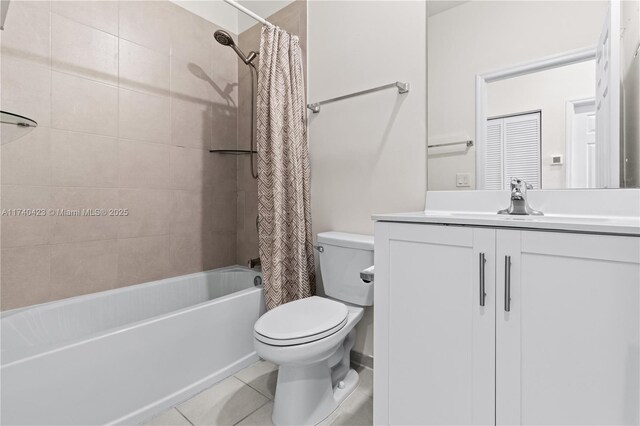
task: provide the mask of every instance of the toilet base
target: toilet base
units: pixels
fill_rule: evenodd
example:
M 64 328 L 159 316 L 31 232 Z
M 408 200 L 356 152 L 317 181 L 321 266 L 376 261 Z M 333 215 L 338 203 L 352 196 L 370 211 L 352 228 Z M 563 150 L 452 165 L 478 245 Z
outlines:
M 297 365 L 279 366 L 278 377 L 272 419 L 273 423 L 278 426 L 298 426 L 315 425 L 331 414 L 357 387 L 359 380 L 359 374 L 351 368 L 344 378 L 336 386 L 332 388 L 331 370 L 325 361 L 312 365 L 295 366 Z

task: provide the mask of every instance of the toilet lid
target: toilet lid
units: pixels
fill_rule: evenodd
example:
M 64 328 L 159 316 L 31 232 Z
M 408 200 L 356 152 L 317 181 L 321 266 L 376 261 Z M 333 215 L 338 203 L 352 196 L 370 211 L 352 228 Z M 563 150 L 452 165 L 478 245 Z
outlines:
M 314 341 L 335 333 L 345 325 L 347 321 L 348 310 L 345 304 L 332 300 L 314 296 L 277 306 L 259 318 L 254 327 L 256 338 L 267 344 L 278 345 L 294 345 Z

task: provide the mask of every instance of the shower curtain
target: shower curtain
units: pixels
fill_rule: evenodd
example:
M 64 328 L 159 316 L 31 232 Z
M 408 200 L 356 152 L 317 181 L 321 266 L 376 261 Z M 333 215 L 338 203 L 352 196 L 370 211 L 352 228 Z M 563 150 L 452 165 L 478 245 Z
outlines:
M 305 120 L 304 85 L 301 52 L 298 38 L 277 27 L 266 25 L 262 27 L 257 102 L 257 130 L 259 245 L 267 310 L 285 303 L 315 294 L 315 279 L 310 204 L 310 169 Z

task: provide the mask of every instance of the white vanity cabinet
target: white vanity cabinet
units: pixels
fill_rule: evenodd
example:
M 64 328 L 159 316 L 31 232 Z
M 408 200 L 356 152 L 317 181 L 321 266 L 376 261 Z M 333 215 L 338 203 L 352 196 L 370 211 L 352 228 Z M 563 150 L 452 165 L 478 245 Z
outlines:
M 640 237 L 416 223 L 376 222 L 375 324 L 374 423 L 396 425 L 458 424 L 582 424 L 638 424 L 640 389 L 639 345 L 640 279 Z

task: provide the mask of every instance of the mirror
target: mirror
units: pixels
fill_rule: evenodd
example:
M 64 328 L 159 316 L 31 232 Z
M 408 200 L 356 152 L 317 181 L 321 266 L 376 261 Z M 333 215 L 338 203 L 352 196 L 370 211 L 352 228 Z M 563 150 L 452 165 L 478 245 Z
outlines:
M 474 1 L 429 1 L 427 22 L 428 72 L 428 190 L 508 189 L 512 177 L 522 178 L 538 189 L 640 187 L 640 68 L 638 64 L 640 1 Z

